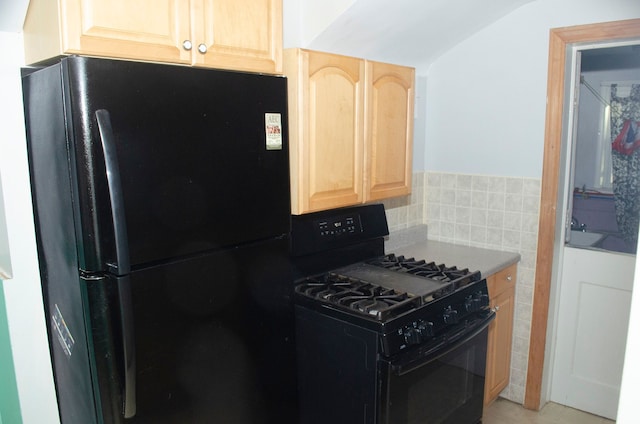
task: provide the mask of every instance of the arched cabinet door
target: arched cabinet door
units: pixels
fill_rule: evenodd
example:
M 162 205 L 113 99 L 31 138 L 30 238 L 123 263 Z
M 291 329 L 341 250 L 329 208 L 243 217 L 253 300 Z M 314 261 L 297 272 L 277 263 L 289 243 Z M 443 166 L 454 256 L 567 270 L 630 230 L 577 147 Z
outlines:
M 375 200 L 411 194 L 412 162 L 413 120 L 415 70 L 412 68 L 377 62 L 367 61 L 367 101 L 365 159 L 365 164 L 367 171 L 365 183 L 365 201 Z
M 285 73 L 289 78 L 289 109 L 291 160 L 292 212 L 297 214 L 363 203 L 364 113 L 365 62 L 360 59 L 297 49 L 285 51 Z

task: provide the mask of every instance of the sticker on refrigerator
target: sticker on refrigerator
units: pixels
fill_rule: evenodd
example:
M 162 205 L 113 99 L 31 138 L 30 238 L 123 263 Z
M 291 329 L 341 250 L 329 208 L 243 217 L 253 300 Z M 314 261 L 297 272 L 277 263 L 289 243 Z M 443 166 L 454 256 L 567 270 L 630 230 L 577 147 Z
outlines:
M 74 346 L 75 342 L 72 336 L 60 311 L 57 304 L 55 304 L 55 309 L 52 315 L 52 320 L 53 328 L 62 347 L 67 357 L 70 357 Z
M 266 150 L 282 150 L 282 128 L 281 113 L 265 113 L 265 121 L 266 143 Z

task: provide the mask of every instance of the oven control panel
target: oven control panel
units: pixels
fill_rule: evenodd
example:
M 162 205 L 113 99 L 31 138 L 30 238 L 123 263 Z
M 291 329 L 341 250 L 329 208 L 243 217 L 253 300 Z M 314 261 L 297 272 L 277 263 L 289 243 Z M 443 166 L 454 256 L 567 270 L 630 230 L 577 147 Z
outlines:
M 419 344 L 431 338 L 435 335 L 434 330 L 434 326 L 433 322 L 428 321 L 420 319 L 415 321 L 409 325 L 404 326 L 401 330 L 406 345 L 414 345 Z
M 354 215 L 348 215 L 337 217 L 333 217 L 330 219 L 324 219 L 316 222 L 316 226 L 318 235 L 324 238 L 340 237 L 346 234 L 362 233 L 362 228 L 360 216 L 356 214 Z
M 383 237 L 389 234 L 384 205 L 380 204 L 365 205 L 322 211 L 306 214 L 292 216 L 291 239 L 291 253 L 294 258 L 324 252 L 335 249 L 346 248 L 369 240 L 380 240 L 381 245 L 384 241 Z

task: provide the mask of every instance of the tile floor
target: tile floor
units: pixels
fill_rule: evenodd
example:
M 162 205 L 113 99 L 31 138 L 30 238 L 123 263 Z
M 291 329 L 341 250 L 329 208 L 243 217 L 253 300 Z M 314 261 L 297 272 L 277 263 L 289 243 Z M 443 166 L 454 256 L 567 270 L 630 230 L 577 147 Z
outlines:
M 613 421 L 554 403 L 548 403 L 538 412 L 525 409 L 520 405 L 499 397 L 495 402 L 485 409 L 482 424 L 613 424 Z

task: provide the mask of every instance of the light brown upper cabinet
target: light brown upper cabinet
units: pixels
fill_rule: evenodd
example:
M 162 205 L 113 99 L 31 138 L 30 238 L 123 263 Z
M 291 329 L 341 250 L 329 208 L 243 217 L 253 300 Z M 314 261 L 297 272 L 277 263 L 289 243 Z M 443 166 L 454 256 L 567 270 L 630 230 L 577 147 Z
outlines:
M 367 61 L 367 70 L 366 74 L 367 84 L 366 95 L 367 101 L 365 127 L 365 202 L 411 194 L 414 97 L 415 69 L 378 62 Z
M 76 54 L 183 64 L 206 67 L 229 69 L 277 74 L 282 72 L 282 0 L 47 0 L 31 0 L 24 25 L 25 58 L 28 64 L 43 62 L 63 54 Z
M 414 69 L 355 58 L 301 49 L 286 49 L 284 55 L 284 72 L 289 79 L 289 116 L 291 160 L 292 213 L 298 214 L 339 207 L 408 194 L 411 190 L 412 141 L 414 90 Z
M 365 63 L 360 59 L 298 49 L 286 49 L 284 53 L 284 71 L 289 80 L 289 111 L 292 211 L 296 214 L 361 203 L 363 198 L 364 116 Z

